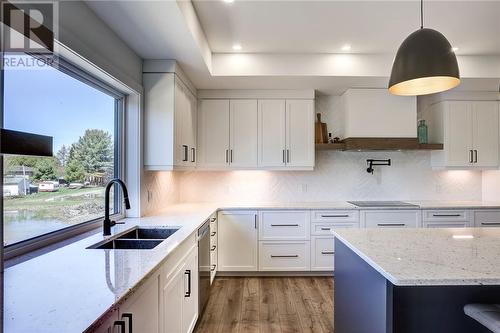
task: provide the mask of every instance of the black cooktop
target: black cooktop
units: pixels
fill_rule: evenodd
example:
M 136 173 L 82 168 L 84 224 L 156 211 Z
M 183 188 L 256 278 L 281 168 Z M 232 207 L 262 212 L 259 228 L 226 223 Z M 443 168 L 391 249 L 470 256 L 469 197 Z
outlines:
M 348 203 L 350 203 L 358 207 L 420 207 L 417 205 L 401 201 L 348 201 Z

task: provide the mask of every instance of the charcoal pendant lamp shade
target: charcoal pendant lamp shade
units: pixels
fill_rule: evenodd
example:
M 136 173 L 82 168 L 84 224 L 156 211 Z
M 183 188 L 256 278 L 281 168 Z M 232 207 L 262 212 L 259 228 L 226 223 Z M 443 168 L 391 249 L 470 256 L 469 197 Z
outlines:
M 454 52 L 451 45 L 444 35 L 435 30 L 427 28 L 421 28 L 408 36 L 401 45 L 398 50 L 393 65 L 389 85 L 389 90 L 392 94 L 406 96 L 412 96 L 429 94 L 444 91 L 456 87 L 460 82 L 458 63 Z

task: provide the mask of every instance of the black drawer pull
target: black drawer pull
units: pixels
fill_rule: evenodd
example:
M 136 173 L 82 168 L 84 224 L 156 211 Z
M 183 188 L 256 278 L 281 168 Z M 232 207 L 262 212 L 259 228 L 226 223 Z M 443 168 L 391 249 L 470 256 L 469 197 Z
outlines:
M 330 229 L 332 228 L 322 227 L 321 230 L 328 231 L 332 230 Z
M 128 320 L 128 324 L 129 330 L 128 328 L 128 333 L 133 333 L 133 314 L 131 313 L 123 313 L 121 317 L 122 319 L 127 318 Z
M 433 217 L 459 217 L 462 215 L 460 214 L 433 214 Z
M 216 247 L 214 244 L 211 249 L 211 251 L 215 251 Z
M 216 217 L 214 217 L 210 219 L 210 222 L 215 222 L 216 221 Z
M 296 255 L 272 255 L 269 257 L 274 258 L 297 258 L 300 256 Z
M 500 226 L 500 222 L 481 222 L 481 225 L 485 225 L 496 226 Z
M 380 223 L 376 225 L 379 226 L 384 227 L 399 226 L 406 226 L 406 224 L 402 223 Z
M 182 145 L 184 154 L 182 161 L 188 161 L 188 146 L 186 145 Z
M 271 224 L 271 227 L 297 227 L 300 225 L 298 224 Z
M 187 297 L 190 297 L 191 295 L 191 270 L 186 270 L 184 274 L 188 276 L 188 291 L 184 293 L 186 294 L 183 296 Z
M 343 215 L 321 215 L 322 218 L 345 218 L 349 217 L 349 215 L 345 214 Z
M 121 320 L 117 321 L 116 320 L 113 324 L 113 330 L 114 332 L 114 327 L 119 326 L 120 328 L 120 333 L 125 333 L 126 327 L 125 321 Z
M 333 255 L 334 253 L 334 251 L 321 251 L 321 254 L 326 255 Z
M 215 271 L 216 267 L 216 265 L 210 265 L 212 266 L 210 270 L 211 271 Z
M 212 237 L 216 235 L 216 232 L 215 231 L 211 233 L 211 235 Z

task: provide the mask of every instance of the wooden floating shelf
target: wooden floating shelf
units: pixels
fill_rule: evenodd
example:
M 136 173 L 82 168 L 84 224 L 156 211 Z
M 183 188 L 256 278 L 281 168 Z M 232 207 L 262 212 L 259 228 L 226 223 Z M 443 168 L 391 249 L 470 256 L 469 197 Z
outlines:
M 338 143 L 315 143 L 316 150 L 326 150 L 349 151 L 377 151 L 375 150 L 386 151 L 411 150 L 443 150 L 443 144 L 437 143 L 420 144 L 416 138 L 348 138 Z

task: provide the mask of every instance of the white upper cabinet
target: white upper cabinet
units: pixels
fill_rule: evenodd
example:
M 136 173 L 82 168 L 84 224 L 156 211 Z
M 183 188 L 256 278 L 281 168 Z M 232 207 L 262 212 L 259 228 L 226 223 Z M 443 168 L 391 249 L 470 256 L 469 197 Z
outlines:
M 264 167 L 282 167 L 286 165 L 286 104 L 285 100 L 258 100 L 258 112 L 259 122 L 258 135 L 259 157 L 259 166 Z M 314 143 L 314 137 L 312 141 Z
M 473 128 L 472 127 L 473 137 L 473 163 L 485 167 L 496 167 L 499 163 L 499 117 L 498 102 L 479 101 L 471 104 L 471 108 Z
M 198 167 L 204 169 L 229 169 L 312 170 L 314 166 L 314 99 L 243 99 L 229 98 L 227 99 L 201 99 L 199 104 L 198 117 L 198 132 L 199 160 Z
M 465 168 L 497 168 L 499 164 L 499 104 L 495 101 L 444 101 L 433 105 L 423 113 L 423 118 L 427 120 L 429 129 L 429 142 L 444 142 L 444 151 L 432 151 L 432 165 L 438 167 Z
M 182 80 L 175 73 L 143 73 L 143 83 L 145 92 L 144 135 L 145 144 L 144 149 L 144 164 L 146 170 L 162 170 L 189 169 L 195 167 L 197 150 L 196 143 L 196 97 Z
M 231 167 L 239 168 L 252 167 L 257 167 L 257 159 L 258 155 L 257 142 L 257 118 L 257 100 L 230 100 L 230 140 L 229 163 Z
M 314 144 L 314 102 L 311 100 L 286 100 L 286 162 L 287 166 L 298 167 L 314 167 L 314 155 L 315 151 Z
M 200 104 L 198 124 L 199 154 L 199 167 L 212 168 L 223 168 L 229 165 L 229 135 L 230 117 L 229 100 L 224 100 L 201 100 Z

